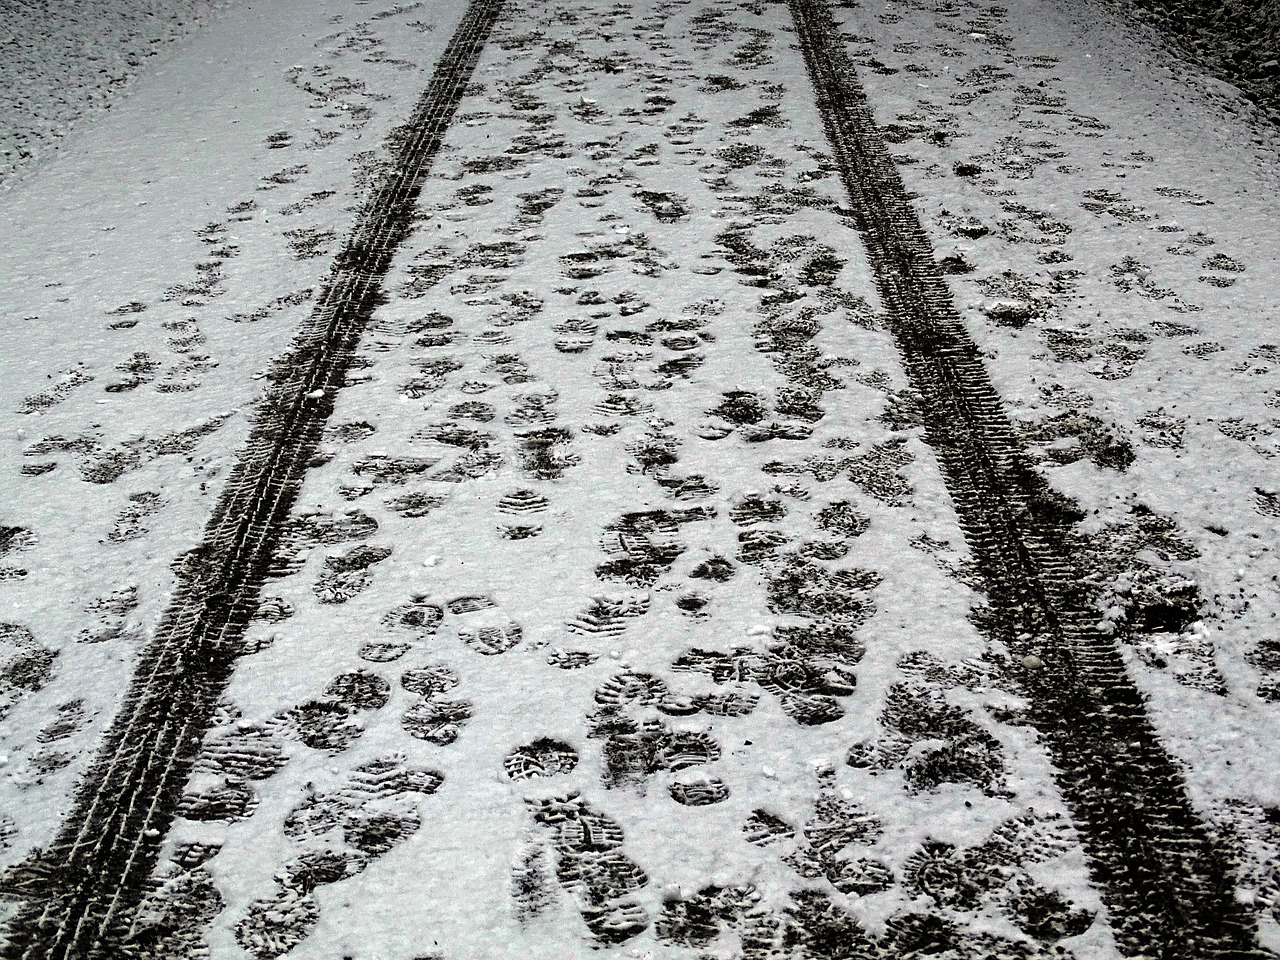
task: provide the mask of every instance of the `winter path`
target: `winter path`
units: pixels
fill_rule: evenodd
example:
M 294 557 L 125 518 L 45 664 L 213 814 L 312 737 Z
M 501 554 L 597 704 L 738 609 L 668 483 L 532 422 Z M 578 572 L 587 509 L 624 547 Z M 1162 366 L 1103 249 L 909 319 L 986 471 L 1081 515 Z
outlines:
M 230 12 L 109 119 L 122 132 L 237 33 L 289 51 L 274 103 L 261 72 L 229 70 L 210 111 L 265 90 L 257 151 L 231 126 L 214 156 L 241 154 L 214 223 L 182 197 L 209 185 L 136 188 L 187 220 L 207 252 L 185 284 L 157 263 L 67 290 L 32 278 L 75 269 L 76 235 L 5 263 L 5 295 L 50 318 L 25 351 L 5 344 L 14 494 L 4 525 L 3 679 L 5 957 L 486 957 L 1264 957 L 1276 944 L 1276 615 L 1275 346 L 1258 340 L 1277 289 L 1273 155 L 1240 118 L 1159 76 L 1157 51 L 1041 7 L 899 2 L 882 12 L 817 3 L 635 6 L 576 0 L 517 6 L 477 1 L 466 10 L 410 4 Z M 95 160 L 94 132 L 14 195 L 10 216 L 37 224 L 42 194 Z M 68 367 L 78 297 L 95 306 L 109 333 Z M 1219 155 L 1194 154 L 1162 118 L 1185 106 Z M 123 209 L 133 184 L 125 166 L 104 199 Z M 1125 99 L 1103 95 L 1120 69 L 1134 74 Z M 1127 55 L 1086 64 L 1111 42 Z
M 1058 771 L 1058 782 L 1081 830 L 1095 878 L 1101 880 L 1124 952 L 1141 955 L 1152 941 L 1170 945 L 1168 956 L 1252 955 L 1252 924 L 1236 901 L 1223 848 L 1210 840 L 1146 716 L 1139 693 L 1127 677 L 1111 631 L 1101 629 L 1089 597 L 1080 590 L 1082 560 L 1071 547 L 1070 527 L 1083 516 L 1034 473 L 983 367 L 976 347 L 962 326 L 925 235 L 906 195 L 831 18 L 820 0 L 793 0 L 792 9 L 825 123 L 871 259 L 885 313 L 912 383 L 923 399 L 926 438 L 939 456 L 991 608 L 987 627 L 1021 662 L 1032 721 L 1044 736 Z
M 126 923 L 119 914 L 135 908 L 158 855 L 159 838 L 167 832 L 236 656 L 243 651 L 243 630 L 258 609 L 258 595 L 332 408 L 332 396 L 343 384 L 354 350 L 381 296 L 381 282 L 410 227 L 422 183 L 461 98 L 501 3 L 490 0 L 473 4 L 441 58 L 431 83 L 407 124 L 395 132 L 389 169 L 374 187 L 318 298 L 316 309 L 289 354 L 275 365 L 272 387 L 256 412 L 256 426 L 198 547 L 178 561 L 175 596 L 138 664 L 133 683 L 97 760 L 85 778 L 63 833 L 15 880 L 30 908 L 14 920 L 10 952 L 23 957 L 75 957 L 107 947 Z

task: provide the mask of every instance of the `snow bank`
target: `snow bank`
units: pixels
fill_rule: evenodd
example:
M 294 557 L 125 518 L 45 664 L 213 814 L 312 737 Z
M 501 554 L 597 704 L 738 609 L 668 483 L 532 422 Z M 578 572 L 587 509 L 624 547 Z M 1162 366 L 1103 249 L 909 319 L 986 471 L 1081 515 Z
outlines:
M 1242 90 L 1246 97 L 1260 106 L 1276 119 L 1280 119 L 1280 1 L 1253 3 L 1236 1 L 1214 2 L 1209 0 L 1122 0 L 1122 7 L 1141 10 L 1172 36 L 1184 51 Z
M 0 185 L 47 154 L 75 123 L 97 111 L 109 109 L 146 60 L 166 52 L 228 5 L 230 0 L 85 0 L 75 3 L 5 3 L 0 28 Z

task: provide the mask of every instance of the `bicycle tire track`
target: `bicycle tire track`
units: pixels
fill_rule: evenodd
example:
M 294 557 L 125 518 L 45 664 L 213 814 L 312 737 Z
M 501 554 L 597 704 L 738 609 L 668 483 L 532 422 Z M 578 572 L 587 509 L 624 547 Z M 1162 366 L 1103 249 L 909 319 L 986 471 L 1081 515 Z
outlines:
M 1117 942 L 1126 953 L 1165 957 L 1261 957 L 1253 922 L 1235 899 L 1229 860 L 1190 803 L 1175 762 L 1164 750 L 1113 642 L 1099 631 L 1077 574 L 1080 564 L 1070 544 L 1074 508 L 1035 474 L 955 308 L 927 238 L 889 154 L 835 24 L 822 0 L 787 0 L 823 121 L 852 204 L 850 218 L 866 243 L 887 318 L 912 384 L 927 401 L 926 438 L 936 451 L 991 604 L 982 625 L 1014 651 L 1032 707 L 1031 715 L 1053 758 L 1060 787 L 1077 820 L 1093 875 L 1110 910 Z
M 110 943 L 142 896 L 213 712 L 239 651 L 239 640 L 256 609 L 260 587 L 270 571 L 273 554 L 363 332 L 382 296 L 382 284 L 397 248 L 410 233 L 419 193 L 503 4 L 502 0 L 474 0 L 466 11 L 408 122 L 389 138 L 390 163 L 386 174 L 371 190 L 348 241 L 337 256 L 313 314 L 298 335 L 292 350 L 279 360 L 246 447 L 205 530 L 201 545 L 178 560 L 176 591 L 94 765 L 79 787 L 72 811 L 58 839 L 36 860 L 13 871 L 2 883 L 7 892 L 25 901 L 12 923 L 4 956 L 17 959 L 110 956 Z

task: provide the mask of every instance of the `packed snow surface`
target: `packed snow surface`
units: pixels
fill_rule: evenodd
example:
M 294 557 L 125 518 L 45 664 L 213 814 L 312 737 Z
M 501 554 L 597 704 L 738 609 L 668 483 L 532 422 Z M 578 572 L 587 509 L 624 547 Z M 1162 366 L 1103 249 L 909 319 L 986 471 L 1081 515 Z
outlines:
M 1044 667 L 988 631 L 975 560 L 880 301 L 786 5 L 556 1 L 503 8 L 424 185 L 414 231 L 399 249 L 277 551 L 276 561 L 131 929 L 138 957 L 303 958 L 825 957 L 855 934 L 889 957 L 938 939 L 956 957 L 1120 957 L 1115 922 L 1030 711 L 1027 676 Z M 1037 471 L 1081 509 L 1072 544 L 1087 564 L 1085 589 L 1198 813 L 1233 856 L 1237 899 L 1255 913 L 1262 947 L 1280 949 L 1280 633 L 1280 334 L 1280 140 L 1234 89 L 1202 75 L 1100 3 L 897 0 L 834 7 L 843 42 L 983 362 Z M 0 115 L 1 165 L 44 149 L 72 118 L 85 121 L 1 195 L 0 310 L 0 870 L 18 867 L 54 842 L 175 588 L 174 562 L 194 549 L 254 426 L 255 407 L 314 304 L 403 123 L 432 77 L 466 4 L 347 0 L 121 5 L 99 2 L 38 23 L 34 6 L 16 6 L 0 77 L 13 96 Z M 106 113 L 85 113 L 126 72 L 134 78 Z

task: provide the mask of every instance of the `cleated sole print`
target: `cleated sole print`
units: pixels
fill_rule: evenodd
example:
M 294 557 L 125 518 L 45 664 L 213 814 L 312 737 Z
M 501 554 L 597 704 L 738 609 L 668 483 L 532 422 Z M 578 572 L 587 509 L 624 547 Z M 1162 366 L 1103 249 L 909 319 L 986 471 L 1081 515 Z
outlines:
M 500 0 L 476 0 L 468 9 L 408 122 L 391 137 L 389 167 L 373 189 L 292 352 L 278 362 L 271 390 L 259 407 L 256 426 L 198 547 L 178 562 L 178 587 L 150 648 L 144 653 L 124 703 L 56 841 L 33 862 L 17 867 L 4 881 L 5 889 L 25 902 L 12 922 L 4 956 L 24 959 L 119 956 L 115 943 L 130 935 L 132 913 L 140 901 L 213 712 L 240 649 L 240 637 L 257 610 L 260 588 L 272 569 L 275 549 L 286 532 L 290 510 L 333 407 L 335 391 L 344 384 L 359 339 L 381 297 L 382 284 L 395 251 L 409 232 L 422 185 L 503 4 Z M 366 567 L 390 554 L 387 548 L 357 547 L 329 568 L 315 590 L 322 602 L 341 603 L 363 588 Z M 302 897 L 295 905 L 304 924 L 310 887 L 335 879 L 289 880 L 285 893 Z M 249 802 L 244 793 L 209 800 L 220 810 Z M 315 725 L 298 717 L 299 733 L 306 738 Z M 539 448 L 530 458 L 556 462 Z M 338 868 L 328 863 L 315 869 L 331 873 Z M 344 719 L 351 709 L 338 703 Z
M 291 815 L 281 802 L 317 762 L 337 778 L 371 746 L 391 740 L 417 763 L 441 768 L 447 782 L 400 868 L 448 877 L 429 893 L 398 892 L 393 937 L 438 936 L 444 957 L 505 943 L 534 957 L 683 943 L 675 916 L 700 916 L 713 884 L 733 889 L 727 922 L 691 938 L 750 937 L 750 957 L 830 957 L 843 937 L 886 956 L 926 947 L 1035 958 L 1094 922 L 1093 899 L 1078 909 L 1056 846 L 1053 879 L 1041 879 L 1074 923 L 984 936 L 995 914 L 1010 916 L 1021 856 L 975 841 L 1001 829 L 1010 797 L 1036 810 L 1035 825 L 1054 816 L 1024 785 L 1028 780 L 974 695 L 957 707 L 955 685 L 986 686 L 990 676 L 924 660 L 902 692 L 859 682 L 860 671 L 904 670 L 892 638 L 906 627 L 883 612 L 897 579 L 928 578 L 933 561 L 909 549 L 897 530 L 920 481 L 919 448 L 900 429 L 833 413 L 879 406 L 894 377 L 881 369 L 892 346 L 866 301 L 844 289 L 862 265 L 856 239 L 818 240 L 841 232 L 836 179 L 787 193 L 792 175 L 821 179 L 829 162 L 814 145 L 791 149 L 789 128 L 820 130 L 811 109 L 776 84 L 747 84 L 771 55 L 754 12 L 612 10 L 595 30 L 565 27 L 597 19 L 594 0 L 517 10 L 496 27 L 488 69 L 499 81 L 467 97 L 437 176 L 447 184 L 399 259 L 400 296 L 384 307 L 335 414 L 341 447 L 307 478 L 307 516 L 345 517 L 356 499 L 376 524 L 353 522 L 351 536 L 294 563 L 274 589 L 297 604 L 295 617 L 252 634 L 262 659 L 244 662 L 228 695 L 245 716 L 301 746 L 251 807 L 247 783 L 224 800 L 265 832 Z M 207 821 L 175 827 L 175 839 L 222 837 L 208 872 L 255 860 L 210 928 L 210 942 L 250 921 L 263 953 L 282 953 L 310 929 L 314 951 L 349 897 L 364 913 L 379 870 L 344 871 L 294 912 L 250 906 L 282 902 L 292 857 L 246 849 L 244 829 L 214 833 Z M 332 657 L 400 665 L 387 710 L 351 708 L 310 653 L 320 646 Z M 950 841 L 978 893 L 953 903 L 941 883 L 912 886 L 916 858 Z M 717 158 L 727 137 L 735 148 L 684 186 L 680 204 L 651 204 L 668 174 L 661 152 Z M 501 836 L 518 850 L 501 871 L 451 852 L 461 819 L 467 835 Z M 653 43 L 668 78 L 618 68 L 613 35 L 620 26 Z M 963 820 L 963 845 L 948 828 L 887 853 L 876 848 L 909 818 Z M 674 44 L 692 24 L 699 57 L 721 58 L 737 79 L 718 93 Z M 273 671 L 324 695 L 303 705 L 320 734 L 307 743 Z M 347 602 L 318 607 L 317 578 L 340 566 L 361 574 Z M 757 846 L 744 825 L 757 809 L 790 826 L 795 843 Z M 888 938 L 855 916 L 854 897 L 882 894 L 896 932 Z M 857 730 L 872 733 L 868 767 L 839 764 Z M 565 183 L 530 222 L 526 183 Z M 420 471 L 401 470 L 406 450 L 436 462 Z M 519 838 L 504 824 L 544 809 Z M 605 136 L 607 102 L 629 120 Z M 874 776 L 885 777 L 865 806 L 853 802 Z M 758 169 L 722 176 L 741 157 L 756 157 Z M 784 26 L 785 7 L 767 11 L 775 34 Z M 537 526 L 541 533 L 508 537 L 510 525 Z M 493 798 L 492 777 L 501 769 L 507 791 Z M 788 158 L 765 163 L 758 141 Z M 710 236 L 693 211 L 726 228 Z M 397 549 L 373 562 L 380 542 Z
M 951 301 L 951 295 L 856 76 L 824 0 L 788 0 L 824 123 L 853 207 L 848 214 L 867 246 L 888 321 L 912 384 L 924 400 L 926 437 L 939 459 L 990 603 L 983 626 L 1015 653 L 1011 668 L 1032 703 L 1030 718 L 1043 737 L 1057 769 L 1059 785 L 1075 817 L 1095 880 L 1102 890 L 1119 947 L 1129 955 L 1168 958 L 1267 956 L 1256 942 L 1255 921 L 1237 899 L 1228 855 L 1188 800 L 1179 769 L 1162 746 L 1112 639 L 1097 628 L 1097 614 L 1079 588 L 1082 558 L 1073 547 L 1074 507 L 1036 475 Z
M 987 251 L 935 262 L 896 173 L 910 158 L 884 152 L 944 137 L 950 122 L 927 110 L 876 129 L 867 106 L 898 48 L 880 41 L 908 16 L 998 34 L 982 0 L 831 10 L 845 22 L 887 24 L 877 41 L 834 29 L 822 3 L 548 1 L 471 11 L 493 27 L 412 207 L 402 244 L 378 264 L 384 296 L 343 343 L 324 394 L 261 444 L 287 477 L 265 539 L 246 541 L 234 583 L 211 550 L 204 582 L 227 594 L 224 645 L 194 670 L 183 743 L 146 733 L 145 699 L 134 704 L 140 737 L 112 740 L 126 774 L 152 755 L 172 764 L 134 792 L 171 785 L 147 820 L 86 821 L 134 865 L 95 864 L 74 838 L 9 882 L 26 882 L 18 956 L 527 958 L 664 957 L 1084 960 L 1257 954 L 1210 818 L 1195 816 L 1171 762 L 1114 650 L 1134 630 L 1177 630 L 1197 613 L 1196 585 L 1131 574 L 1143 549 L 1185 557 L 1179 529 L 1155 513 L 1091 536 L 1032 471 L 1077 461 L 1118 473 L 1136 461 L 1133 432 L 1108 421 L 1100 403 L 1012 424 L 953 309 L 944 274 L 991 285 L 987 318 L 998 335 L 1057 322 L 1046 286 L 1009 272 L 983 280 Z M 351 77 L 357 57 L 387 64 L 373 21 L 422 8 L 400 3 L 342 31 L 338 58 L 287 74 L 318 102 L 381 96 Z M 0 640 L 0 709 L 38 699 L 57 652 L 14 625 Z M 1275 838 L 1268 810 L 1240 807 L 1241 896 L 1272 897 Z M 141 635 L 146 588 L 95 589 L 86 646 Z M 97 707 L 67 698 L 33 733 L 51 770 Z M 1058 221 L 1001 196 L 1000 232 L 1061 237 Z M 1105 586 L 1125 578 L 1127 622 L 1115 636 L 1090 634 Z M 37 452 L 70 456 L 96 476 L 112 466 L 90 440 L 46 438 Z M 1140 222 L 1129 180 L 1124 192 L 1096 192 L 1082 216 Z M 118 505 L 121 542 L 150 524 L 157 484 Z M 34 570 L 32 534 L 13 526 L 0 539 L 4 563 Z M 1163 296 L 1137 260 L 1112 272 L 1129 297 Z M 285 233 L 295 258 L 317 256 L 335 238 L 305 227 Z M 1008 143 L 955 175 L 1035 160 Z M 261 202 L 304 174 L 275 153 Z M 64 938 L 45 907 L 82 910 L 84 936 Z M 946 213 L 943 228 L 968 239 L 995 222 Z M 1135 366 L 1137 340 L 1105 354 L 1112 374 Z M 370 151 L 356 161 L 369 185 L 394 172 Z M 1051 349 L 1090 351 L 1072 330 L 1044 336 Z M 1047 88 L 1026 88 L 1018 103 L 1053 110 Z M 995 80 L 953 69 L 959 95 Z M 1221 282 L 1236 275 L 1226 258 L 1203 263 Z M 842 50 L 877 72 L 855 79 Z

